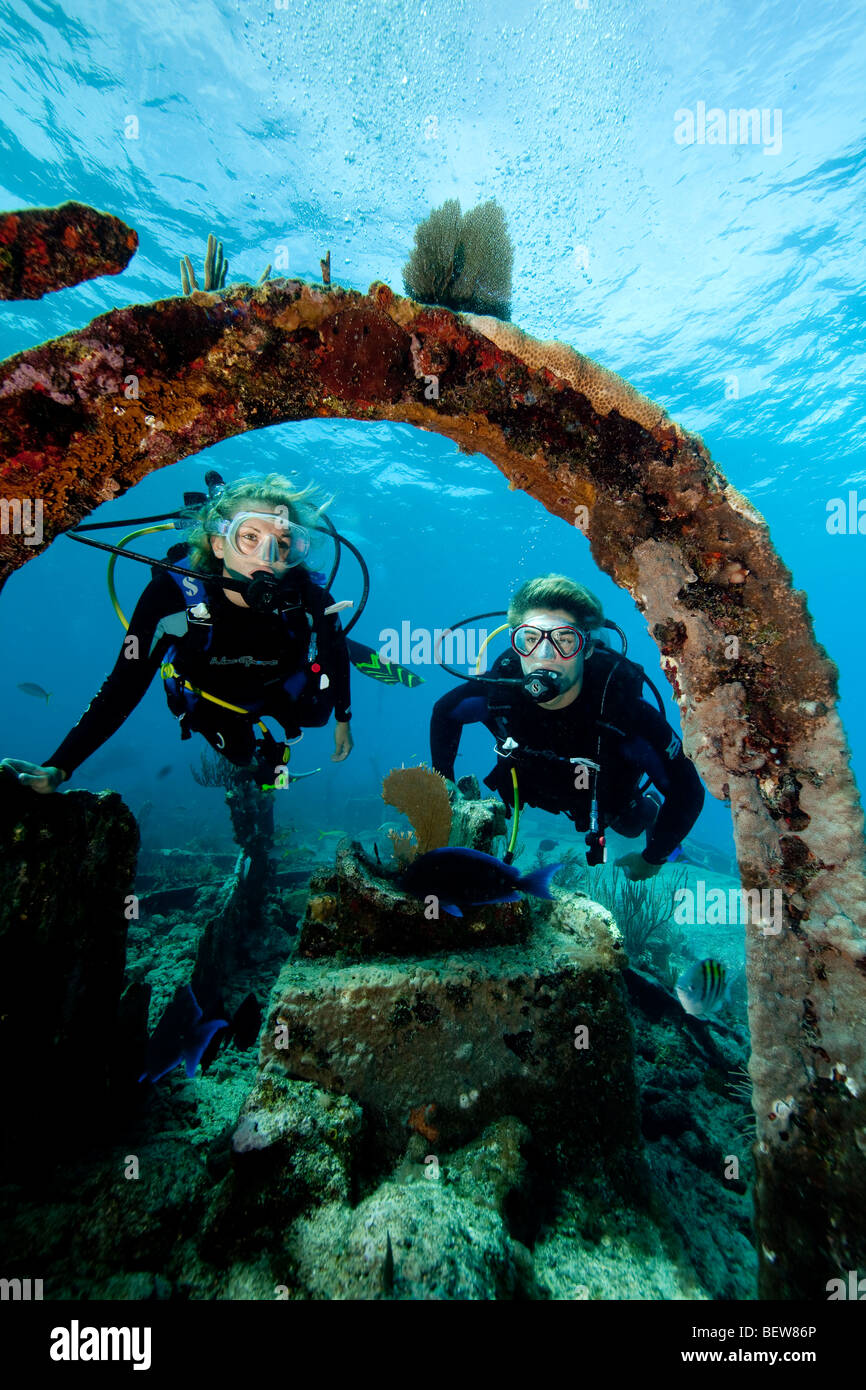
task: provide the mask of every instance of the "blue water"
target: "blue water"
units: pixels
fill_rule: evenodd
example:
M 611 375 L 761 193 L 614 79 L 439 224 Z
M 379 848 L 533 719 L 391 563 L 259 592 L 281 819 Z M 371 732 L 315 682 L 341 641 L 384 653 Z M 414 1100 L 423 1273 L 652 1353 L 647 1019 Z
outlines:
M 630 3 L 450 3 L 256 4 L 26 4 L 0 7 L 0 206 L 16 208 L 77 199 L 117 214 L 138 230 L 141 245 L 126 272 L 1 311 L 0 357 L 76 328 L 112 307 L 179 293 L 178 258 L 188 252 L 199 267 L 209 230 L 223 237 L 232 278 L 253 278 L 283 255 L 295 276 L 319 279 L 319 259 L 330 247 L 334 281 L 363 291 L 377 278 L 399 290 L 415 224 L 446 197 L 501 202 L 516 246 L 512 318 L 531 334 L 565 340 L 622 374 L 703 437 L 722 470 L 760 509 L 813 614 L 817 635 L 839 665 L 844 717 L 861 786 L 866 760 L 861 708 L 865 536 L 827 534 L 827 502 L 866 487 L 863 441 L 864 83 L 866 40 L 858 4 Z M 100 520 L 169 510 L 216 465 L 228 479 L 251 469 L 287 469 L 337 495 L 331 515 L 364 549 L 374 588 L 358 634 L 374 645 L 386 627 L 433 628 L 504 604 L 516 584 L 535 573 L 561 569 L 595 589 L 674 711 L 653 642 L 629 597 L 596 570 L 583 537 L 507 484 L 492 462 L 459 454 L 450 441 L 402 426 L 318 420 L 243 436 L 149 478 L 97 515 Z M 42 761 L 79 717 L 116 657 L 122 633 L 106 596 L 104 558 L 62 538 L 11 578 L 1 597 L 0 754 Z M 310 731 L 296 753 L 297 768 L 323 766 L 284 815 L 337 825 L 344 797 L 369 794 L 388 767 L 425 756 L 430 706 L 452 680 L 427 668 L 423 687 L 392 690 L 353 676 L 355 752 L 344 766 L 330 765 L 331 731 Z M 135 810 L 148 799 L 178 844 L 206 814 L 225 820 L 220 794 L 197 788 L 188 771 L 204 744 L 180 742 L 156 685 L 119 733 L 76 773 L 73 786 L 118 788 Z M 765 109 L 782 141 L 744 144 L 677 143 L 677 113 L 699 105 Z M 484 774 L 493 763 L 490 735 L 471 730 L 458 769 Z M 694 833 L 726 847 L 731 842 L 727 811 L 710 801 Z M 129 612 L 148 572 L 129 563 L 119 576 L 121 600 Z M 53 693 L 49 705 L 19 693 L 18 681 L 36 681 Z M 335 597 L 358 597 L 357 575 L 348 561 Z

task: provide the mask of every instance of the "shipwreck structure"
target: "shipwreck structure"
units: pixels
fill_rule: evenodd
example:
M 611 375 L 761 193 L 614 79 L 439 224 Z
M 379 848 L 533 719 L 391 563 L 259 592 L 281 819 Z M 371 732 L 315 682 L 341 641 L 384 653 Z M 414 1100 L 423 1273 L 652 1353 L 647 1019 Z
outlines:
M 518 487 L 585 532 L 597 564 L 632 595 L 658 645 L 680 708 L 686 749 L 712 793 L 731 804 L 742 885 L 779 892 L 783 926 L 756 920 L 746 929 L 754 1102 L 758 1121 L 756 1198 L 763 1298 L 824 1299 L 828 1280 L 866 1266 L 866 950 L 862 812 L 837 711 L 836 668 L 814 638 L 810 616 L 758 513 L 725 479 L 703 444 L 620 378 L 561 343 L 536 341 L 511 324 L 417 304 L 376 282 L 366 294 L 283 279 L 113 310 L 77 332 L 21 353 L 0 365 L 0 493 L 9 502 L 43 499 L 45 544 L 82 519 L 106 496 L 121 495 L 148 473 L 245 431 L 319 416 L 403 422 L 448 436 L 464 454 L 483 453 Z M 0 536 L 0 582 L 39 550 L 17 534 Z

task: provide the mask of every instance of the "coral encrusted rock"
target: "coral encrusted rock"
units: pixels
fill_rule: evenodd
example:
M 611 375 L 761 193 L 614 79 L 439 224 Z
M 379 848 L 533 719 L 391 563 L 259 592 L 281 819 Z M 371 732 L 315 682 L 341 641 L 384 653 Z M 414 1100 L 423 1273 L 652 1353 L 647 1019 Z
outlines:
M 132 1040 L 119 1036 L 119 1011 L 124 975 L 127 921 L 138 846 L 138 826 L 118 794 L 73 791 L 42 796 L 21 785 L 9 771 L 0 768 L 0 1082 L 4 1117 L 4 1159 L 12 1168 L 40 1150 L 89 1144 L 100 1133 L 111 1081 L 134 1062 Z
M 618 932 L 607 913 L 585 899 L 564 892 L 544 907 L 531 939 L 514 945 L 419 958 L 345 965 L 294 959 L 282 972 L 272 994 L 262 1045 L 261 1062 L 281 1065 L 290 1076 L 316 1082 L 322 1089 L 347 1095 L 362 1106 L 384 1158 L 399 1155 L 413 1131 L 449 1150 L 478 1134 L 484 1126 L 507 1114 L 519 1118 L 552 1155 L 604 1154 L 606 1164 L 639 1147 L 631 1031 L 621 975 L 624 957 Z
M 25 209 L 13 212 L 0 213 L 0 300 L 35 300 L 52 291 L 73 286 L 102 275 L 121 273 L 138 247 L 138 234 L 118 218 L 77 202 L 67 202 L 57 207 Z
M 460 919 L 444 911 L 434 917 L 428 916 L 423 902 L 400 892 L 397 872 L 375 863 L 357 842 L 346 840 L 339 841 L 334 869 L 321 871 L 311 878 L 307 909 L 302 923 L 298 952 L 303 957 L 319 957 L 342 953 L 354 960 L 381 954 L 418 955 L 457 948 L 467 949 L 522 940 L 531 929 L 531 912 L 525 900 L 468 908 Z

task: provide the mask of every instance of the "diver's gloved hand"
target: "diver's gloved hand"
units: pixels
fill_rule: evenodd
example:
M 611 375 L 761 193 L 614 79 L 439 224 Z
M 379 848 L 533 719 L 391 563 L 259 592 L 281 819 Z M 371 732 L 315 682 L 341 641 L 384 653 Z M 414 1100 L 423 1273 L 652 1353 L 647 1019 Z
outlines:
M 626 877 L 633 881 L 639 881 L 651 878 L 658 874 L 662 866 L 648 863 L 640 852 L 631 852 L 614 861 L 615 865 L 621 868 Z
M 331 760 L 336 762 L 346 760 L 354 745 L 349 722 L 337 722 L 335 726 L 335 753 L 331 755 Z
M 30 786 L 34 791 L 41 793 L 51 793 L 66 779 L 65 774 L 61 769 L 51 766 L 42 766 L 22 760 L 12 759 L 5 759 L 0 762 L 0 766 L 13 772 L 23 784 Z

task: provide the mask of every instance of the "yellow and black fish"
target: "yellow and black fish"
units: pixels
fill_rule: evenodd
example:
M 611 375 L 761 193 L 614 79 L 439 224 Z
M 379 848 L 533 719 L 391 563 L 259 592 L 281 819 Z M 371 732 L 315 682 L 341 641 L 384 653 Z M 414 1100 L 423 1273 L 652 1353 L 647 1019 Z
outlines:
M 347 645 L 351 662 L 361 673 L 388 685 L 400 684 L 408 688 L 413 688 L 423 683 L 423 678 L 416 673 L 397 663 L 383 659 L 376 650 L 351 638 L 347 638 Z
M 704 959 L 689 966 L 680 975 L 676 982 L 675 992 L 684 1010 L 692 1016 L 702 1018 L 714 1014 L 728 999 L 728 978 L 725 965 L 713 959 Z

